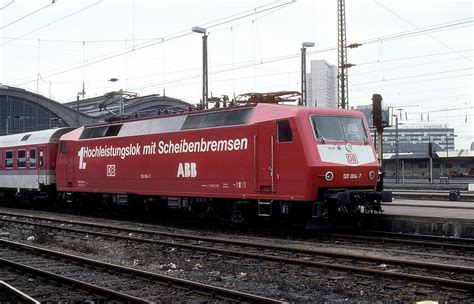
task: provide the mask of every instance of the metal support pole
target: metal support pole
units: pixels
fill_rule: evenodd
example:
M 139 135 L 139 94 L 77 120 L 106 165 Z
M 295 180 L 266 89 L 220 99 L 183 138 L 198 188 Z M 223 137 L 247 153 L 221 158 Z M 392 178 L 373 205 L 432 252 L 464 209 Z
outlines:
M 448 150 L 448 134 L 446 137 L 446 157 L 450 156 L 449 155 Z
M 349 66 L 347 62 L 346 37 L 346 28 L 345 5 L 345 0 L 337 0 L 337 9 L 338 37 L 338 76 L 337 74 L 338 82 L 338 108 L 346 109 L 349 108 L 348 93 L 348 81 L 347 70 Z
M 432 157 L 429 157 L 429 183 L 432 184 L 433 182 L 433 162 Z
M 433 164 L 432 155 L 432 151 L 431 148 L 428 154 L 429 158 L 429 183 L 432 184 L 433 182 Z M 429 147 L 431 147 L 431 136 L 429 139 Z
M 119 97 L 119 115 L 121 118 L 124 114 L 124 110 L 123 95 L 123 89 L 120 89 L 119 92 L 120 96 Z
M 79 127 L 79 105 L 80 97 L 78 92 L 77 96 L 76 105 L 76 127 Z
M 396 184 L 400 183 L 399 182 L 399 145 L 398 128 L 398 117 L 395 117 L 396 129 L 395 135 L 396 151 Z
M 202 105 L 206 110 L 208 107 L 208 67 L 207 46 L 207 37 L 208 37 L 206 33 L 204 33 L 203 36 L 203 96 Z
M 383 170 L 383 128 L 381 127 L 377 127 L 376 130 L 375 138 L 376 142 L 377 152 L 379 163 L 379 167 L 383 175 L 384 168 Z M 382 191 L 383 189 L 383 176 L 382 174 L 377 182 L 377 191 Z
M 377 144 L 376 142 L 378 156 L 379 160 L 380 167 L 382 168 L 383 156 L 383 151 L 382 146 L 383 148 L 382 141 L 383 137 L 382 132 L 378 131 L 376 133 L 377 136 L 376 137 Z
M 405 161 L 403 161 L 401 162 L 402 166 L 402 184 L 406 183 L 405 182 Z
M 301 100 L 301 104 L 305 106 L 307 105 L 306 86 L 306 49 L 307 48 L 303 47 L 301 49 Z

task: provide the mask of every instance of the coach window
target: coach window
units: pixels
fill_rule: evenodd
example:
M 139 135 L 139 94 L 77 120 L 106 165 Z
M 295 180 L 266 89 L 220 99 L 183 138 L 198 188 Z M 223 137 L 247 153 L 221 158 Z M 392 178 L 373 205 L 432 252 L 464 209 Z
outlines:
M 6 151 L 5 154 L 5 168 L 10 169 L 14 168 L 13 167 L 13 151 Z
M 25 168 L 26 166 L 26 150 L 18 150 L 17 153 L 17 167 L 20 168 Z
M 277 141 L 280 142 L 288 142 L 292 141 L 292 134 L 290 125 L 288 120 L 283 120 L 281 121 L 277 121 Z
M 30 148 L 29 155 L 29 167 L 31 168 L 35 168 L 36 166 L 36 150 L 37 149 L 33 148 L 31 150 Z
M 39 150 L 39 166 L 43 166 L 44 155 L 43 150 L 41 147 Z

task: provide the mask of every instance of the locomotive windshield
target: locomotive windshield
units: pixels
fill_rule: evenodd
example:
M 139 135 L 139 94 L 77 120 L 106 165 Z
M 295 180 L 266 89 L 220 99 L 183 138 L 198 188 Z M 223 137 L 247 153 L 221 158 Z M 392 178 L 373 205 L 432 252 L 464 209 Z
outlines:
M 338 141 L 361 142 L 367 142 L 368 138 L 362 119 L 357 117 L 343 116 L 332 116 L 312 115 L 311 118 L 316 138 L 321 141 Z

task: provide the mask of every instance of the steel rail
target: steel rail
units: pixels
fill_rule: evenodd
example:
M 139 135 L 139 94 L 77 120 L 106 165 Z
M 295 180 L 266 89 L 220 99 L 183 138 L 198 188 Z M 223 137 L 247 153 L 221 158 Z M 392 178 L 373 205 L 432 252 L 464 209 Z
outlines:
M 416 275 L 349 266 L 340 264 L 320 262 L 249 252 L 243 250 L 239 251 L 212 247 L 207 247 L 202 244 L 198 245 L 186 244 L 160 240 L 147 239 L 126 235 L 120 235 L 94 231 L 85 231 L 81 229 L 66 227 L 60 227 L 43 224 L 37 224 L 15 220 L 11 221 L 29 225 L 37 225 L 44 228 L 57 229 L 82 234 L 86 233 L 94 235 L 116 239 L 121 239 L 180 248 L 217 254 L 225 254 L 282 263 L 337 270 L 348 271 L 373 275 L 379 275 L 399 279 L 403 278 L 433 284 L 438 284 L 470 290 L 474 290 L 474 282 L 467 282 L 463 281 Z M 425 262 L 391 258 L 361 255 L 344 253 L 314 249 L 307 249 L 260 243 L 206 237 L 192 236 L 190 239 L 204 241 L 215 241 L 219 243 L 251 247 L 261 249 L 269 249 L 277 251 L 286 251 L 291 253 L 321 255 L 328 257 L 335 257 L 345 259 L 355 259 L 370 262 L 392 264 L 390 265 L 408 266 L 419 268 L 437 269 L 450 272 L 455 271 L 459 271 L 467 273 L 474 273 L 474 268 L 464 266 L 445 264 L 437 264 Z M 145 230 L 127 228 L 122 231 L 133 232 L 139 234 Z M 102 228 L 106 228 L 121 229 L 121 227 L 98 224 Z M 184 237 L 178 234 L 173 234 L 179 237 Z M 91 226 L 97 226 L 93 224 L 86 223 Z
M 431 200 L 445 200 L 445 201 L 449 200 L 449 192 L 442 193 L 438 192 L 413 192 L 401 190 L 392 190 L 392 194 L 394 198 L 403 198 Z M 474 201 L 474 194 L 470 193 L 461 193 L 460 200 L 466 202 L 470 202 Z M 390 204 L 385 204 L 388 206 Z
M 23 292 L 14 287 L 9 284 L 5 282 L 0 280 L 0 285 L 4 287 L 3 288 L 7 289 L 11 294 L 18 298 L 19 298 L 25 303 L 40 304 L 40 302 L 29 296 Z
M 428 208 L 447 209 L 454 209 L 469 210 L 473 210 L 474 206 L 456 206 L 428 205 L 416 205 L 412 204 L 396 203 L 383 203 L 382 206 L 396 207 L 400 207 L 419 208 Z
M 369 230 L 363 230 L 360 232 L 364 233 L 378 235 L 385 235 L 399 237 L 399 236 L 408 238 L 413 239 L 423 240 L 424 239 L 431 240 L 435 240 L 448 241 L 452 243 L 459 244 L 465 243 L 466 244 L 473 244 L 474 246 L 474 239 L 472 238 L 458 238 L 442 236 L 407 233 L 402 233 L 385 231 Z
M 214 237 L 198 236 L 189 234 L 187 235 L 169 232 L 165 232 L 157 230 L 141 229 L 132 228 L 109 224 L 103 224 L 80 221 L 58 219 L 46 216 L 44 217 L 20 214 L 15 212 L 8 212 L 0 211 L 0 215 L 14 216 L 32 219 L 41 219 L 59 223 L 79 225 L 87 226 L 96 228 L 113 229 L 135 233 L 139 233 L 169 237 L 195 240 L 202 241 L 221 242 L 219 243 L 239 245 L 252 246 L 251 243 L 235 240 L 231 240 L 223 238 Z M 439 247 L 456 249 L 474 251 L 474 245 L 431 242 L 423 242 L 411 240 L 406 240 L 398 238 L 384 238 L 385 241 L 391 241 L 395 243 L 414 244 L 412 245 Z M 352 236 L 353 238 L 368 239 L 367 237 L 355 235 L 343 234 L 326 234 L 332 236 L 345 237 Z M 266 246 L 264 243 L 254 243 L 259 247 Z M 451 238 L 446 238 L 445 241 L 451 241 L 457 239 Z M 374 237 L 372 237 L 374 241 L 381 240 Z M 5 219 L 5 220 L 14 221 L 14 220 Z
M 308 249 L 256 242 L 243 241 L 212 237 L 189 235 L 142 229 L 136 229 L 111 225 L 97 224 L 86 222 L 63 220 L 56 220 L 59 222 L 66 222 L 70 224 L 81 225 L 97 228 L 109 229 L 140 234 L 160 235 L 168 237 L 220 243 L 226 245 L 233 245 L 250 247 L 260 249 L 268 249 L 278 251 L 286 251 L 291 253 L 317 255 L 329 257 L 335 257 L 347 259 L 356 259 L 371 262 L 377 262 L 386 263 L 394 265 L 418 267 L 419 268 L 432 268 L 447 271 L 457 270 L 470 273 L 474 273 L 474 268 L 470 267 L 448 264 L 432 264 L 432 263 L 402 259 L 345 253 L 316 249 Z M 86 233 L 97 236 L 141 242 L 174 247 L 179 247 L 187 249 L 215 253 L 223 252 L 224 249 L 208 247 L 201 245 L 186 244 L 162 240 L 150 239 L 143 238 L 127 235 L 119 235 L 105 232 L 93 231 L 85 231 L 82 229 L 60 226 L 62 227 L 46 224 L 24 222 L 20 220 L 0 218 L 2 220 L 25 225 L 33 225 L 49 229 L 55 229 L 83 234 Z M 338 236 L 347 237 L 352 235 L 334 235 Z M 355 238 L 363 238 L 356 235 Z M 423 242 L 417 241 L 417 243 L 423 244 Z M 244 253 L 238 255 L 246 255 L 245 251 Z M 57 219 L 47 219 L 53 221 Z M 234 251 L 224 252 L 231 253 Z M 25 217 L 30 218 L 30 216 Z
M 427 241 L 416 240 L 410 239 L 394 238 L 390 238 L 384 237 L 384 238 L 373 236 L 354 235 L 348 234 L 329 234 L 325 234 L 325 235 L 334 237 L 359 240 L 362 241 L 373 241 L 389 243 L 393 243 L 415 245 L 425 247 L 447 248 L 454 249 L 470 251 L 474 251 L 474 245 L 469 244 L 451 243 L 447 243 Z
M 372 262 L 381 262 L 390 264 L 417 267 L 428 267 L 447 271 L 452 270 L 464 271 L 469 273 L 474 272 L 474 268 L 470 267 L 447 264 L 435 264 L 418 261 L 404 260 L 392 258 L 386 258 L 337 252 L 317 249 L 307 249 L 270 244 L 259 242 L 251 242 L 211 237 L 178 234 L 165 232 L 165 233 L 148 230 L 136 229 L 112 225 L 96 224 L 85 222 L 65 220 L 71 224 L 82 225 L 107 229 L 112 229 L 141 234 L 163 235 L 170 237 L 212 242 L 263 249 L 286 251 L 293 253 L 319 255 L 349 259 L 357 259 Z M 224 249 L 219 249 L 197 245 L 185 244 L 161 240 L 148 239 L 127 235 L 120 235 L 96 231 L 85 231 L 82 229 L 67 227 L 61 227 L 45 224 L 25 222 L 18 220 L 1 218 L 1 220 L 7 221 L 19 224 L 30 225 L 51 229 L 55 229 L 83 234 L 86 233 L 93 235 L 111 238 L 121 239 L 139 242 L 143 242 L 174 247 L 179 247 L 187 249 L 216 253 L 220 253 Z M 349 235 L 335 235 L 338 236 L 346 237 Z M 359 236 L 354 237 L 359 239 Z
M 7 266 L 25 271 L 36 274 L 43 277 L 47 277 L 64 284 L 65 283 L 69 285 L 78 286 L 81 288 L 88 290 L 92 290 L 96 293 L 108 296 L 111 296 L 115 299 L 128 302 L 130 301 L 134 303 L 153 303 L 148 300 L 136 297 L 123 293 L 103 287 L 92 284 L 71 278 L 53 273 L 20 263 L 9 260 L 8 259 L 0 258 L 0 263 Z
M 23 249 L 24 250 L 30 250 L 31 252 L 44 254 L 50 256 L 55 256 L 66 259 L 72 260 L 86 264 L 93 265 L 97 267 L 118 271 L 152 280 L 158 280 L 166 283 L 194 290 L 194 291 L 205 294 L 225 300 L 243 302 L 248 301 L 252 303 L 285 303 L 285 302 L 257 295 L 224 288 L 182 279 L 123 266 L 113 264 L 96 260 L 55 251 L 38 247 L 0 239 L 0 244 Z M 9 261 L 4 262 L 4 259 L 0 258 L 0 263 L 8 263 Z M 76 280 L 69 278 L 74 284 Z M 33 268 L 31 271 L 35 271 Z

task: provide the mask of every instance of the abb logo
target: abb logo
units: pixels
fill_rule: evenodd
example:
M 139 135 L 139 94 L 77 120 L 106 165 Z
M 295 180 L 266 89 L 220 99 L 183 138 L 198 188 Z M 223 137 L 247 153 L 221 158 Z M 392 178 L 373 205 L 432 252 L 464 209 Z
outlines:
M 358 164 L 358 159 L 356 154 L 346 154 L 346 157 L 348 164 Z
M 179 163 L 177 173 L 177 177 L 189 177 L 193 178 L 197 176 L 197 172 L 196 163 L 193 162 L 189 163 L 185 162 L 187 163 Z

